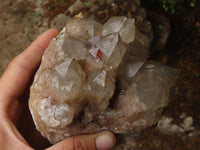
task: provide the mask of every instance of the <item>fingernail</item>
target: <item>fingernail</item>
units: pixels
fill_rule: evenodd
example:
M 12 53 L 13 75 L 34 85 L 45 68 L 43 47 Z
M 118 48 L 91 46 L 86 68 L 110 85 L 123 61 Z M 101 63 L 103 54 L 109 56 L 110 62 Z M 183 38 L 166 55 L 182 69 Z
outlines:
M 106 133 L 99 135 L 96 139 L 96 149 L 99 150 L 108 150 L 114 146 L 115 144 L 115 139 L 112 135 L 108 133 Z

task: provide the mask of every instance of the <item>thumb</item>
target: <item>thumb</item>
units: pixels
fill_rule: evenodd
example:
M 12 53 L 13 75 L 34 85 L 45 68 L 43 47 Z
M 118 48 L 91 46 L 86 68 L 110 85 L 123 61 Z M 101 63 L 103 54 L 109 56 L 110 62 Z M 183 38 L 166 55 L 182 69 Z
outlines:
M 47 149 L 48 150 L 108 150 L 114 146 L 116 142 L 116 138 L 115 137 L 111 132 L 105 131 L 97 134 L 85 135 L 76 136 L 68 138 L 58 143 Z

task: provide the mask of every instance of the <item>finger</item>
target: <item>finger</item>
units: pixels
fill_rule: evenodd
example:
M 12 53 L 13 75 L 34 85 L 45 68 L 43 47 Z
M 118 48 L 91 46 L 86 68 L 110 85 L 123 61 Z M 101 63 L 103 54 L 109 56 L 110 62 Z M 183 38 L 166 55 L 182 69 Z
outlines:
M 62 141 L 47 149 L 48 150 L 83 150 L 108 150 L 114 146 L 116 142 L 116 138 L 115 137 L 111 132 L 106 131 L 101 133 L 90 135 L 84 135 L 72 137 Z
M 28 144 L 19 132 L 14 125 L 7 117 L 1 116 L 0 131 L 0 143 L 1 147 L 0 149 L 11 150 L 17 149 L 22 150 L 33 150 Z
M 57 35 L 58 31 L 55 29 L 50 29 L 42 34 L 23 52 L 19 55 L 11 62 L 3 75 L 0 80 L 0 85 L 1 97 L 3 94 L 5 98 L 6 96 L 6 99 L 11 98 L 11 99 L 16 98 L 22 93 L 28 82 L 32 74 L 38 66 L 41 60 L 44 51 L 48 45 L 51 39 Z

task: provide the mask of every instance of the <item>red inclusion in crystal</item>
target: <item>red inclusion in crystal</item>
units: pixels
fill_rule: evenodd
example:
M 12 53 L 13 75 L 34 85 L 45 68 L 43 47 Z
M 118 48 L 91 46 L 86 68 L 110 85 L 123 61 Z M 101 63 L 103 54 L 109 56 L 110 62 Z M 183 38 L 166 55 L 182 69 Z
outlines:
M 97 54 L 97 55 L 101 60 L 103 56 L 103 55 L 100 49 L 98 49 Z

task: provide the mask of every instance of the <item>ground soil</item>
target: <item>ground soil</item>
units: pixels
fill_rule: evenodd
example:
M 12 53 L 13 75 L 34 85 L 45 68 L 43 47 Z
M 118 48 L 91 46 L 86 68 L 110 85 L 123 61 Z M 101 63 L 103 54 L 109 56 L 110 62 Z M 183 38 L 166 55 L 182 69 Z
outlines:
M 181 120 L 179 116 L 184 113 L 188 116 L 192 116 L 194 120 L 194 126 L 199 129 L 200 125 L 200 61 L 200 7 L 199 3 L 195 8 L 189 8 L 185 10 L 179 10 L 173 15 L 165 13 L 160 9 L 156 7 L 152 7 L 144 3 L 144 8 L 151 9 L 156 12 L 162 14 L 170 20 L 171 24 L 171 33 L 168 40 L 166 45 L 163 51 L 156 52 L 152 52 L 150 58 L 151 59 L 158 61 L 178 69 L 180 73 L 177 83 L 177 94 L 175 98 L 170 102 L 168 106 L 164 112 L 164 115 L 172 117 L 175 124 L 180 124 Z M 164 135 L 160 133 L 155 129 L 150 129 L 142 135 L 136 139 L 137 143 L 141 143 L 137 147 L 137 149 L 141 149 L 148 150 L 152 149 L 173 150 L 196 150 L 200 149 L 200 136 L 188 137 L 187 133 L 179 135 Z

